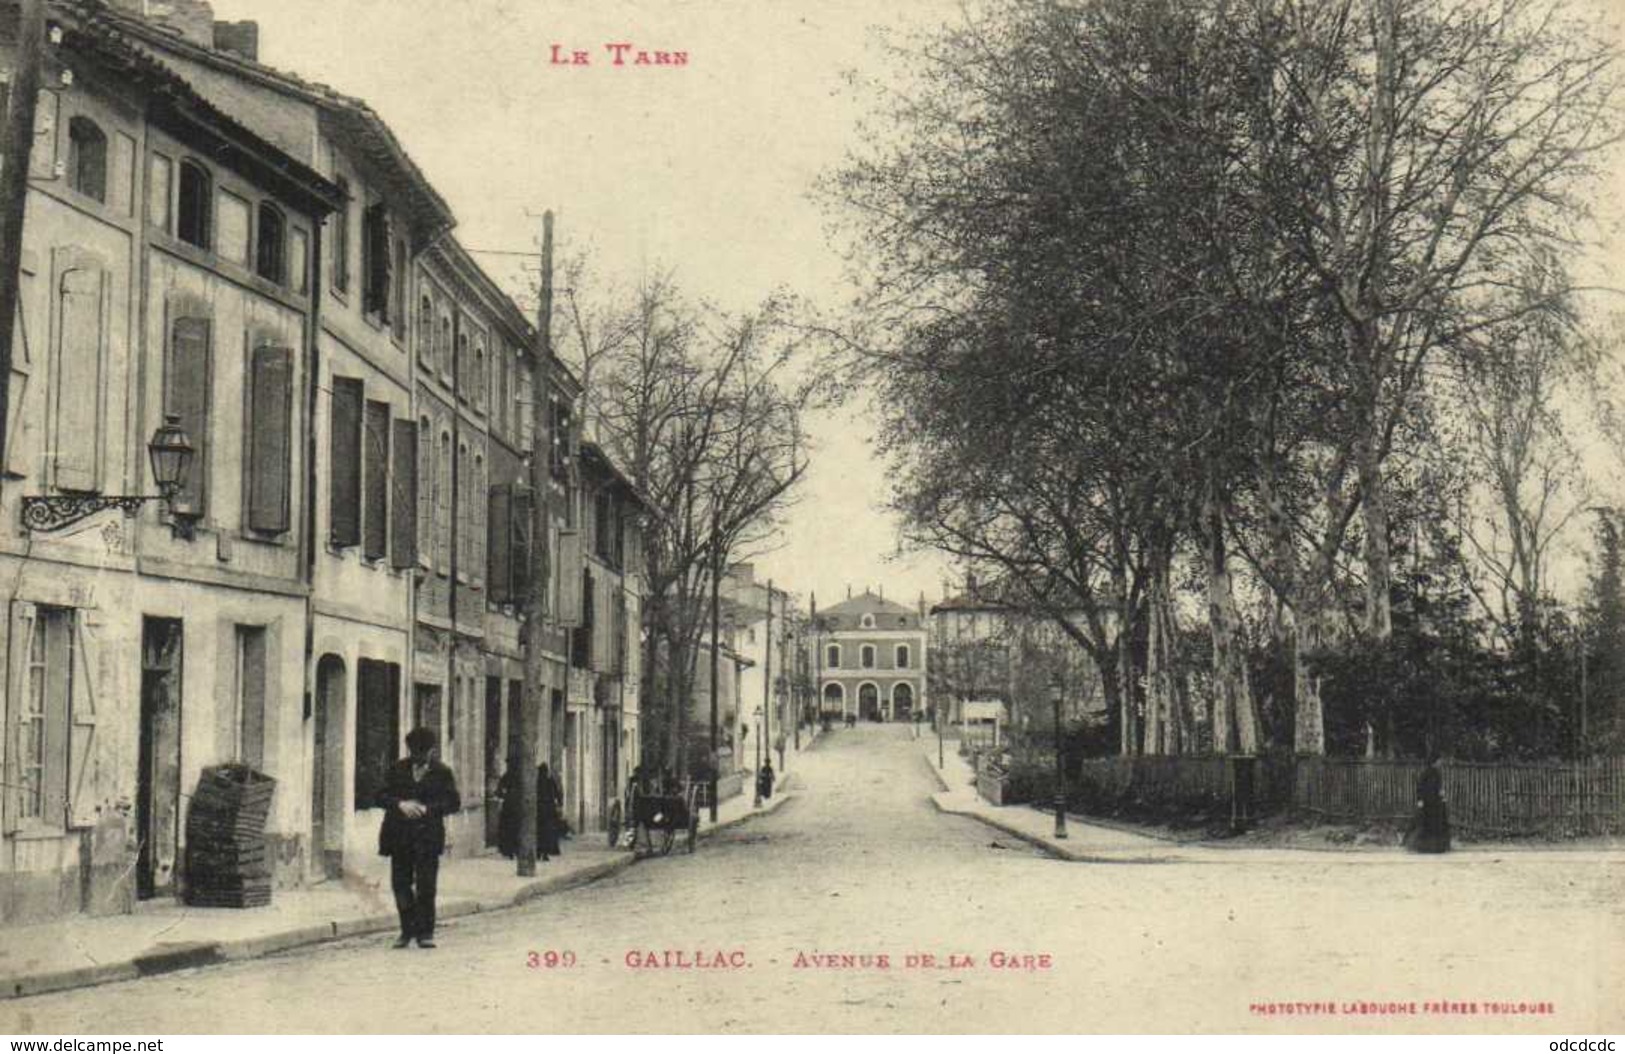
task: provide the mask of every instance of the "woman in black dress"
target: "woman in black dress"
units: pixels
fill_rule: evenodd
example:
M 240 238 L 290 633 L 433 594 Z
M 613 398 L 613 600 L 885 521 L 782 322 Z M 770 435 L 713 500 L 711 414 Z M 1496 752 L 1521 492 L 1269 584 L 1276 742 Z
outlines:
M 1438 766 L 1438 756 L 1430 754 L 1417 786 L 1417 818 L 1412 845 L 1413 851 L 1427 853 L 1441 853 L 1449 851 L 1451 838 L 1446 802 L 1443 791 L 1442 774 Z
M 537 846 L 540 859 L 544 861 L 551 856 L 560 855 L 562 792 L 558 783 L 551 774 L 547 763 L 539 766 L 537 778 Z
M 518 853 L 521 807 L 519 780 L 516 772 L 517 762 L 511 761 L 498 782 L 496 793 L 499 799 L 498 849 L 504 857 L 514 858 Z

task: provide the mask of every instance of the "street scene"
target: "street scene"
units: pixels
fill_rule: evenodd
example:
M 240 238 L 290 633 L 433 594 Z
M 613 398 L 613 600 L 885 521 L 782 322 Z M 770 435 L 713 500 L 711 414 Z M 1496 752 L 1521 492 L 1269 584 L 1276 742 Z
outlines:
M 0 1026 L 20 1032 L 1354 1032 L 1589 1032 L 1621 1024 L 1625 894 L 1625 18 L 1617 0 L 828 0 L 813 3 L 464 0 L 0 0 Z
M 1337 1017 L 1261 1014 L 1251 1004 L 1336 1003 L 1357 1032 L 1562 1031 L 1568 1021 L 1616 1021 L 1625 868 L 1596 854 L 1551 852 L 1460 853 L 1453 858 L 1273 852 L 1258 860 L 1226 849 L 1159 862 L 1167 845 L 1098 827 L 1074 834 L 1103 854 L 1132 850 L 1138 862 L 1068 863 L 971 818 L 938 811 L 934 745 L 897 727 L 834 731 L 805 757 L 791 801 L 771 815 L 719 833 L 693 854 L 651 860 L 620 875 L 507 912 L 466 917 L 449 924 L 434 954 L 390 949 L 386 934 L 256 960 L 0 1004 L 0 1029 L 90 1031 L 111 1020 L 124 1032 L 824 1032 L 887 1032 L 921 1027 L 950 1032 L 1298 1031 L 1336 1027 Z M 1489 1013 L 1493 1001 L 1556 1006 L 1556 1015 Z M 1423 1013 L 1423 1003 L 1478 1003 L 1478 1014 Z M 530 966 L 532 954 L 573 956 L 572 965 Z M 1391 1008 L 1360 1016 L 1357 1003 Z

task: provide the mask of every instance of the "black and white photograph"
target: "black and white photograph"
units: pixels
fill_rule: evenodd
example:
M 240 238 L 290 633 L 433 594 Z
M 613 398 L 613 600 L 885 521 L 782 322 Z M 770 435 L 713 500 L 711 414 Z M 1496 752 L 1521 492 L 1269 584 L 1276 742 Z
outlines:
M 0 1032 L 19 1037 L 615 1035 L 1595 1036 L 1625 1029 L 1625 1 L 1583 0 L 0 0 Z

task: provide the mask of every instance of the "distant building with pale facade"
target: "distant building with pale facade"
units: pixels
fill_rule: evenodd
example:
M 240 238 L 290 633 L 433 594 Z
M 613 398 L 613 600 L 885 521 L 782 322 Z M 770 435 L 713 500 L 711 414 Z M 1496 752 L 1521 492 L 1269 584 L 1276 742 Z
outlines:
M 863 720 L 908 720 L 926 705 L 927 632 L 922 612 L 868 591 L 816 613 L 818 631 L 812 638 L 821 712 L 831 716 L 853 714 Z

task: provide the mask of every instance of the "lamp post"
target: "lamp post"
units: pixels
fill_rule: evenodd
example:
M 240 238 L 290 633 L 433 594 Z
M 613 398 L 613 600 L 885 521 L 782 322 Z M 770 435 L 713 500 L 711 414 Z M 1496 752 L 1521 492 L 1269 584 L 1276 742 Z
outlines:
M 195 450 L 190 439 L 181 427 L 179 415 L 166 414 L 164 423 L 156 430 L 147 446 L 154 478 L 159 491 L 157 495 L 60 495 L 26 496 L 22 497 L 22 523 L 27 530 L 37 533 L 48 533 L 63 529 L 107 509 L 118 508 L 132 515 L 146 502 L 162 501 L 170 505 L 176 520 L 172 529 L 181 537 L 191 537 L 191 520 L 173 509 L 174 498 L 184 488 Z
M 1067 839 L 1065 815 L 1065 789 L 1062 744 L 1061 706 L 1063 690 L 1063 682 L 1060 674 L 1056 671 L 1051 677 L 1049 684 L 1049 692 L 1054 718 L 1056 780 L 1054 801 L 1055 819 L 1054 838 L 1059 839 Z

